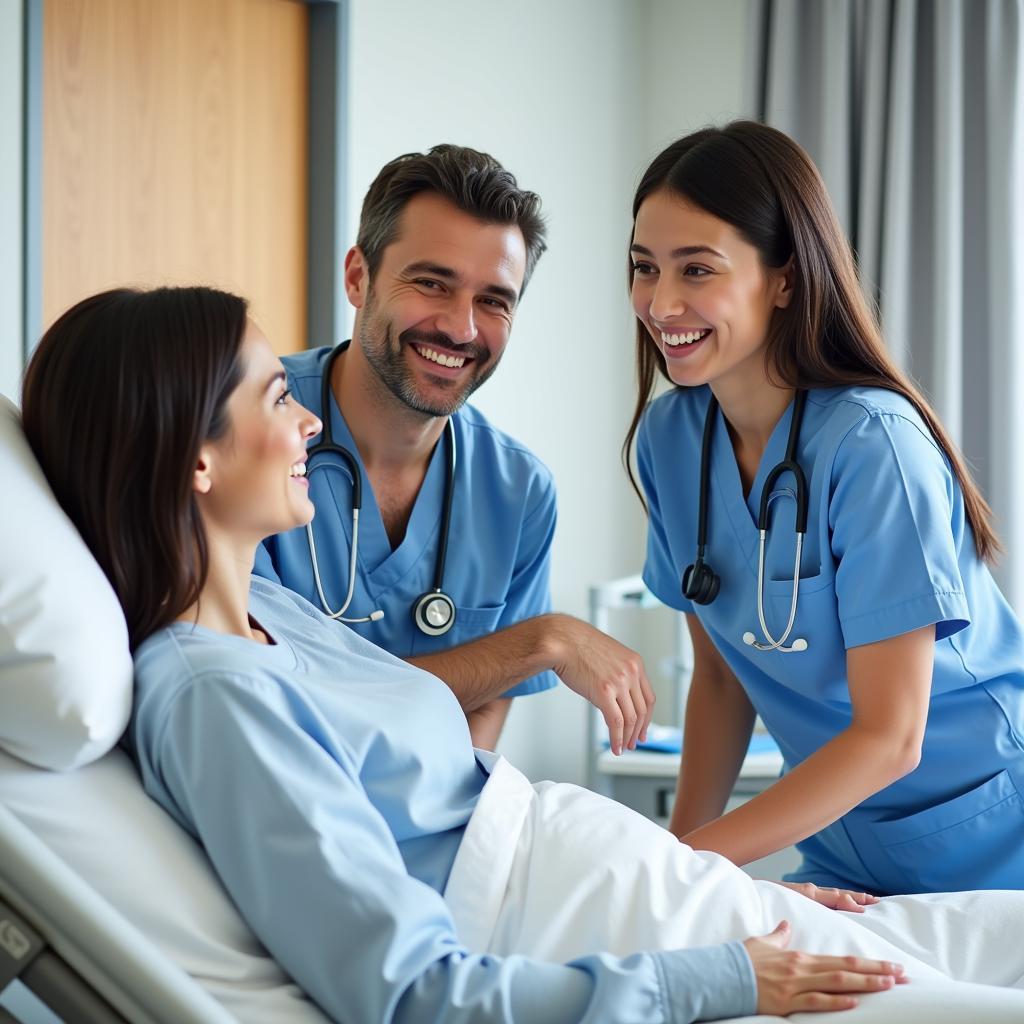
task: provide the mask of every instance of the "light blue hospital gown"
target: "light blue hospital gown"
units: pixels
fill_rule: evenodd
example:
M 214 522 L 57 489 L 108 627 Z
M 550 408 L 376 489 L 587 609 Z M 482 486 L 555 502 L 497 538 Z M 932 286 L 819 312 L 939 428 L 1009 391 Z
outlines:
M 923 421 L 906 398 L 876 387 L 816 389 L 809 391 L 797 457 L 808 479 L 810 500 L 794 638 L 806 638 L 809 649 L 799 653 L 759 652 L 741 642 L 746 630 L 761 636 L 756 605 L 758 542 L 757 517 L 763 479 L 785 456 L 793 405 L 777 424 L 746 499 L 721 409 L 713 438 L 707 561 L 721 577 L 720 595 L 709 605 L 694 605 L 681 595 L 680 575 L 695 557 L 701 440 L 710 391 L 702 388 L 674 390 L 650 403 L 638 435 L 638 464 L 650 511 L 645 583 L 664 603 L 698 617 L 781 748 L 787 767 L 796 766 L 851 723 L 846 668 L 846 650 L 935 624 L 936 639 L 931 701 L 920 764 L 912 773 L 877 793 L 828 828 L 798 844 L 804 863 L 792 878 L 889 894 L 1024 886 L 1024 633 L 987 568 L 978 558 L 958 482 Z M 777 638 L 788 620 L 794 555 L 795 502 L 792 474 L 784 474 L 775 486 L 767 554 L 765 604 L 768 627 Z
M 453 628 L 441 637 L 426 636 L 414 624 L 411 610 L 416 599 L 433 587 L 442 516 L 447 457 L 444 437 L 437 445 L 400 546 L 392 551 L 376 501 L 360 461 L 363 478 L 356 588 L 347 615 L 357 617 L 382 608 L 384 619 L 349 627 L 400 658 L 432 653 L 487 635 L 515 623 L 550 611 L 550 550 L 556 523 L 555 487 L 548 469 L 525 447 L 492 426 L 479 411 L 468 404 L 453 416 L 457 449 L 457 471 L 443 587 L 458 607 Z M 310 474 L 310 495 L 316 508 L 313 530 L 325 596 L 332 609 L 340 609 L 347 591 L 351 535 L 351 486 L 347 470 L 330 468 Z M 319 607 L 305 527 L 269 538 L 256 555 L 256 573 L 280 582 Z M 322 370 L 331 350 L 323 347 L 283 358 L 295 399 L 320 416 Z M 551 671 L 523 680 L 504 695 L 510 698 L 556 687 L 558 679 Z M 355 442 L 332 395 L 330 413 L 334 440 L 360 458 Z M 344 465 L 334 456 L 318 456 L 316 462 Z
M 204 845 L 220 878 L 256 935 L 303 989 L 335 1020 L 377 1022 L 519 1022 L 530 1024 L 685 1022 L 753 1013 L 756 1002 L 755 980 L 747 954 L 739 942 L 685 951 L 641 953 L 623 959 L 597 952 L 567 965 L 470 953 L 461 945 L 442 893 L 487 775 L 474 755 L 465 718 L 453 694 L 441 681 L 384 652 L 277 585 L 253 576 L 250 613 L 278 642 L 267 646 L 179 622 L 147 639 L 136 652 L 136 691 L 130 737 L 147 792 Z

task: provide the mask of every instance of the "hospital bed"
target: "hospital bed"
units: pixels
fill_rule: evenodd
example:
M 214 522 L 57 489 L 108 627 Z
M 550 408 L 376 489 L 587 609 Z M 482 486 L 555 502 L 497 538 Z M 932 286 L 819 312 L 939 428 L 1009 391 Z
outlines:
M 0 396 L 0 571 L 0 1022 L 90 1024 L 219 1024 L 234 1020 L 255 1024 L 324 1024 L 326 1018 L 268 954 L 233 906 L 200 846 L 144 793 L 132 763 L 116 743 L 127 721 L 131 696 L 131 667 L 123 618 L 105 578 L 54 501 L 22 435 L 15 408 Z M 966 1018 L 955 1008 L 937 1016 L 934 1001 L 923 1011 L 898 1013 L 899 1024 L 960 1024 Z M 977 1021 L 1015 1021 L 1022 1002 L 972 1014 Z M 978 988 L 987 1006 L 1016 995 Z M 782 1024 L 782 1018 L 760 1016 L 748 1022 Z M 838 1015 L 815 1016 L 813 1024 L 832 1024 Z M 886 1010 L 864 1020 L 891 1022 Z

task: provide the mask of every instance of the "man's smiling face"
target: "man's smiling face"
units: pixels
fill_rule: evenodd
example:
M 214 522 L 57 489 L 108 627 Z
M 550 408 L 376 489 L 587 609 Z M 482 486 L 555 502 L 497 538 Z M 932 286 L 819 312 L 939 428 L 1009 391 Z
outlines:
M 407 407 L 429 416 L 450 416 L 495 371 L 506 346 L 525 273 L 526 247 L 520 227 L 483 222 L 435 193 L 422 193 L 412 198 L 402 212 L 397 236 L 384 250 L 379 268 L 371 279 L 363 255 L 356 249 L 345 274 L 350 297 L 359 307 L 356 340 L 373 370 L 391 393 Z M 362 299 L 353 298 L 352 280 L 362 269 Z

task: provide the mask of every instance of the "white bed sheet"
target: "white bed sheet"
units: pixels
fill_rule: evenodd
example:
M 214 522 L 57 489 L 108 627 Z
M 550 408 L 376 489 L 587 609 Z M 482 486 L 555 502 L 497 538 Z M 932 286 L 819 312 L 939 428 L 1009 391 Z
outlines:
M 639 814 L 578 787 L 552 783 L 531 784 L 517 770 L 499 758 L 468 827 L 445 894 L 462 939 L 472 951 L 500 956 L 514 952 L 558 963 L 602 950 L 623 956 L 636 951 L 693 947 L 767 934 L 783 918 L 793 926 L 792 948 L 830 955 L 849 954 L 904 962 L 911 983 L 864 998 L 856 1009 L 839 1013 L 796 1015 L 787 1019 L 813 1024 L 1021 1024 L 1024 1020 L 1024 892 L 1009 891 L 889 898 L 860 915 L 833 911 L 775 883 L 755 881 L 720 855 L 695 852 Z
M 245 924 L 221 886 L 201 848 L 144 794 L 133 765 L 123 752 L 117 748 L 98 761 L 68 774 L 36 769 L 0 751 L 0 801 L 173 962 L 183 969 L 239 1020 L 251 1024 L 322 1024 L 327 1019 L 275 963 Z

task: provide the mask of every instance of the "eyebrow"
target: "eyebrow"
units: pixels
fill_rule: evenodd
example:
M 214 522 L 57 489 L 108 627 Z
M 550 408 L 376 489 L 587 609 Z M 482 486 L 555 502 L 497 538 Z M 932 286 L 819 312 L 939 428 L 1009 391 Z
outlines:
M 694 245 L 676 248 L 670 252 L 670 258 L 674 259 L 706 253 L 714 256 L 720 259 L 727 260 L 726 256 L 709 246 L 705 245 Z M 629 249 L 641 254 L 653 257 L 654 255 L 650 250 L 643 246 L 635 243 Z
M 429 261 L 417 261 L 405 267 L 404 274 L 428 273 L 446 280 L 458 283 L 461 279 L 460 275 L 452 268 Z M 482 293 L 504 299 L 511 306 L 515 306 L 519 297 L 517 290 L 501 285 L 492 283 L 484 286 Z
M 267 381 L 264 387 L 263 391 L 264 395 L 277 381 L 287 381 L 287 377 L 285 371 L 282 369 L 274 373 Z

